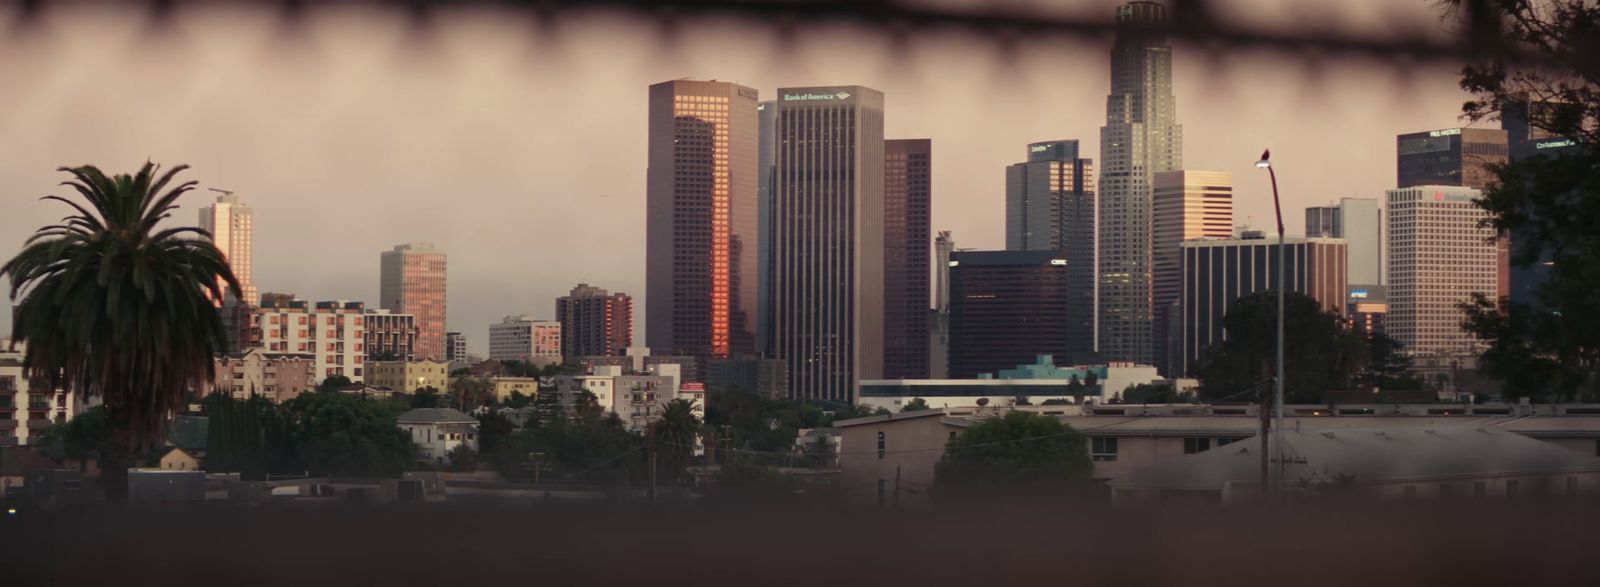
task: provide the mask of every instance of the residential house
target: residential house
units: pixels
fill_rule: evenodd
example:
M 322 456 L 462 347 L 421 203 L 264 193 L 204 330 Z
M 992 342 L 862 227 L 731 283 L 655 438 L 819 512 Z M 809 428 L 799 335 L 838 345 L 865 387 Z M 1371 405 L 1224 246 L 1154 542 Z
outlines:
M 398 426 L 409 435 L 418 448 L 418 461 L 439 464 L 446 464 L 451 451 L 460 446 L 466 446 L 476 451 L 478 447 L 479 420 L 458 410 L 447 408 L 419 408 L 403 413 L 397 420 Z

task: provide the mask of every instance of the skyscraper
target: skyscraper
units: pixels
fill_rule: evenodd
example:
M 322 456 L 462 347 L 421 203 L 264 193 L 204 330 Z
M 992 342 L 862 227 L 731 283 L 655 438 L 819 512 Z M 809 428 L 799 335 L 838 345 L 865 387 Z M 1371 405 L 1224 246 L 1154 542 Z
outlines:
M 756 90 L 728 82 L 675 80 L 649 87 L 646 284 L 646 343 L 656 354 L 681 354 L 703 358 L 754 352 L 759 291 L 758 256 L 758 103 Z
M 253 211 L 230 192 L 219 190 L 222 194 L 213 205 L 201 208 L 199 212 L 199 227 L 211 234 L 212 241 L 228 262 L 243 291 L 239 293 L 241 300 L 252 307 L 258 305 L 259 301 L 252 274 L 252 263 Z M 223 300 L 217 300 L 219 306 Z
M 1067 363 L 1083 363 L 1092 361 L 1098 341 L 1097 306 L 1098 292 L 1097 267 L 1099 236 L 1097 229 L 1097 205 L 1092 176 L 1093 160 L 1081 157 L 1077 140 L 1060 140 L 1029 144 L 1026 161 L 1008 166 L 1006 178 L 1006 234 L 1008 250 L 1054 251 L 1068 263 L 1068 310 L 1072 325 L 1070 351 L 1056 358 Z
M 932 313 L 932 324 L 930 338 L 929 379 L 948 379 L 949 361 L 950 261 L 955 249 L 955 244 L 950 231 L 939 231 L 935 241 L 935 301 Z
M 1514 162 L 1542 156 L 1556 157 L 1579 150 L 1579 144 L 1570 138 L 1560 136 L 1539 127 L 1540 121 L 1560 114 L 1558 106 L 1545 102 L 1524 102 L 1509 105 L 1501 111 L 1501 126 L 1508 134 L 1510 160 Z M 1552 256 L 1547 249 L 1538 260 L 1528 267 L 1508 267 L 1509 291 L 1501 293 L 1515 303 L 1538 307 L 1542 305 L 1535 292 L 1548 280 L 1552 265 Z M 1519 242 L 1529 242 L 1528 238 L 1517 231 L 1509 235 L 1512 246 Z M 1508 265 L 1510 251 L 1508 246 L 1506 253 Z
M 394 312 L 415 315 L 418 334 L 413 353 L 418 360 L 443 360 L 446 355 L 445 345 L 447 288 L 447 271 L 446 254 L 429 243 L 408 243 L 381 254 L 380 295 L 380 307 Z
M 1377 286 L 1382 285 L 1383 250 L 1382 241 L 1382 213 L 1375 198 L 1342 198 L 1338 205 L 1306 208 L 1306 235 L 1312 237 L 1321 236 L 1346 239 L 1349 252 L 1347 279 L 1352 292 L 1359 289 L 1372 294 Z M 1353 298 L 1350 303 L 1376 303 L 1366 298 Z
M 797 398 L 852 402 L 858 380 L 881 378 L 883 357 L 884 241 L 884 98 L 882 92 L 861 86 L 779 88 L 773 219 L 773 331 L 776 356 L 789 362 L 790 394 Z
M 1177 355 L 1177 331 L 1170 326 L 1176 315 L 1182 279 L 1180 271 L 1180 245 L 1186 241 L 1198 239 L 1227 239 L 1232 235 L 1233 217 L 1232 173 L 1216 171 L 1176 170 L 1156 173 L 1153 180 L 1152 227 L 1153 292 L 1155 358 L 1154 365 L 1170 377 L 1181 377 L 1182 373 L 1172 361 Z
M 1107 100 L 1107 123 L 1101 130 L 1101 149 L 1099 275 L 1099 351 L 1107 360 L 1149 363 L 1153 360 L 1152 329 L 1152 305 L 1151 210 L 1153 173 L 1182 168 L 1182 138 L 1171 83 L 1172 52 L 1164 37 L 1150 29 L 1166 19 L 1165 8 L 1157 2 L 1137 1 L 1118 7 L 1116 17 L 1118 29 L 1111 57 L 1111 90 Z
M 556 318 L 561 324 L 561 355 L 569 357 L 592 356 L 615 356 L 623 354 L 624 350 L 632 345 L 633 338 L 632 321 L 633 298 L 624 293 L 609 294 L 606 290 L 579 283 L 568 295 L 556 300 Z
M 1278 283 L 1278 246 L 1276 238 L 1268 239 L 1255 232 L 1256 237 L 1233 240 L 1195 240 L 1182 243 L 1180 255 L 1180 295 L 1174 330 L 1181 329 L 1171 377 L 1186 376 L 1191 367 L 1205 358 L 1211 347 L 1225 340 L 1224 322 L 1230 308 L 1239 298 L 1253 293 L 1276 290 Z M 1342 239 L 1319 238 L 1287 238 L 1284 246 L 1288 255 L 1284 265 L 1286 290 L 1304 294 L 1317 300 L 1324 311 L 1345 315 L 1347 288 L 1345 281 L 1346 244 Z
M 757 189 L 758 213 L 758 266 L 757 341 L 757 353 L 770 358 L 773 352 L 771 327 L 772 319 L 771 297 L 772 281 L 772 207 L 776 144 L 776 124 L 777 106 L 775 101 L 763 101 L 758 104 L 758 185 Z
M 1455 304 L 1468 300 L 1473 293 L 1482 293 L 1493 299 L 1501 294 L 1496 273 L 1499 255 L 1498 245 L 1488 240 L 1495 233 L 1477 225 L 1487 214 L 1472 202 L 1481 195 L 1478 189 L 1454 186 L 1417 186 L 1387 191 L 1388 297 L 1387 334 L 1402 344 L 1408 355 L 1428 357 L 1473 355 L 1478 347 L 1476 341 L 1459 327 L 1463 317 Z
M 931 193 L 931 139 L 901 139 L 885 141 L 884 232 L 884 378 L 928 378 L 929 280 Z
M 1502 129 L 1453 128 L 1404 134 L 1397 136 L 1397 156 L 1398 188 L 1421 186 L 1458 186 L 1482 189 L 1497 180 L 1489 166 L 1508 162 L 1510 158 L 1509 132 Z M 1497 251 L 1496 273 L 1497 279 L 1497 291 L 1502 295 L 1509 295 L 1511 290 L 1510 241 L 1503 235 L 1496 241 Z
M 1067 293 L 1071 285 L 1071 265 L 1058 251 L 963 251 L 952 253 L 950 264 L 951 284 L 949 378 L 967 379 L 1028 363 L 1041 354 L 1068 355 L 1074 329 L 1069 313 L 1071 306 Z

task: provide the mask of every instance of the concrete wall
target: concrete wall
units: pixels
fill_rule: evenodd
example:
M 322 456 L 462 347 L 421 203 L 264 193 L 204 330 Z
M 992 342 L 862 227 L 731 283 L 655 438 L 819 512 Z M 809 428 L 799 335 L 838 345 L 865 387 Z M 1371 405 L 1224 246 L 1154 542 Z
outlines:
M 928 502 L 928 491 L 933 484 L 935 464 L 943 457 L 942 447 L 963 429 L 943 423 L 943 416 L 924 417 L 854 425 L 841 429 L 841 488 L 846 500 L 858 504 L 878 504 L 880 481 L 883 488 L 882 500 L 885 505 L 892 505 L 895 499 L 895 481 L 898 468 L 901 492 L 899 498 L 901 505 L 914 505 Z M 884 453 L 880 459 L 878 448 L 878 435 L 881 431 L 884 435 Z

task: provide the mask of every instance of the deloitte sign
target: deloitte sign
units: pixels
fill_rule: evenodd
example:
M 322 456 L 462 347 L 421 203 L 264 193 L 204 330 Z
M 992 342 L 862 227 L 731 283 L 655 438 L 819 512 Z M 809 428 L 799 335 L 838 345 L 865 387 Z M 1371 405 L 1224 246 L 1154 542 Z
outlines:
M 813 93 L 783 94 L 783 101 L 826 101 L 845 100 L 853 95 L 844 91 L 840 91 L 835 93 Z

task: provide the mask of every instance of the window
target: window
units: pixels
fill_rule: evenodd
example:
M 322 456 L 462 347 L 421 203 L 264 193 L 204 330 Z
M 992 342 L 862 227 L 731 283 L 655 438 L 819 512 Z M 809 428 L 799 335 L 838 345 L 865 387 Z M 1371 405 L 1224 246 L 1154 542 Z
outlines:
M 1113 462 L 1117 460 L 1118 444 L 1118 439 L 1113 437 L 1095 437 L 1091 439 L 1091 457 L 1093 461 Z
M 877 434 L 877 458 L 881 460 L 885 458 L 886 450 L 886 433 L 880 430 Z
M 445 439 L 444 433 L 443 435 L 442 433 L 437 435 L 437 439 L 442 441 L 443 440 Z
M 1209 449 L 1211 445 L 1211 438 L 1184 438 L 1184 454 L 1193 454 L 1205 451 Z

